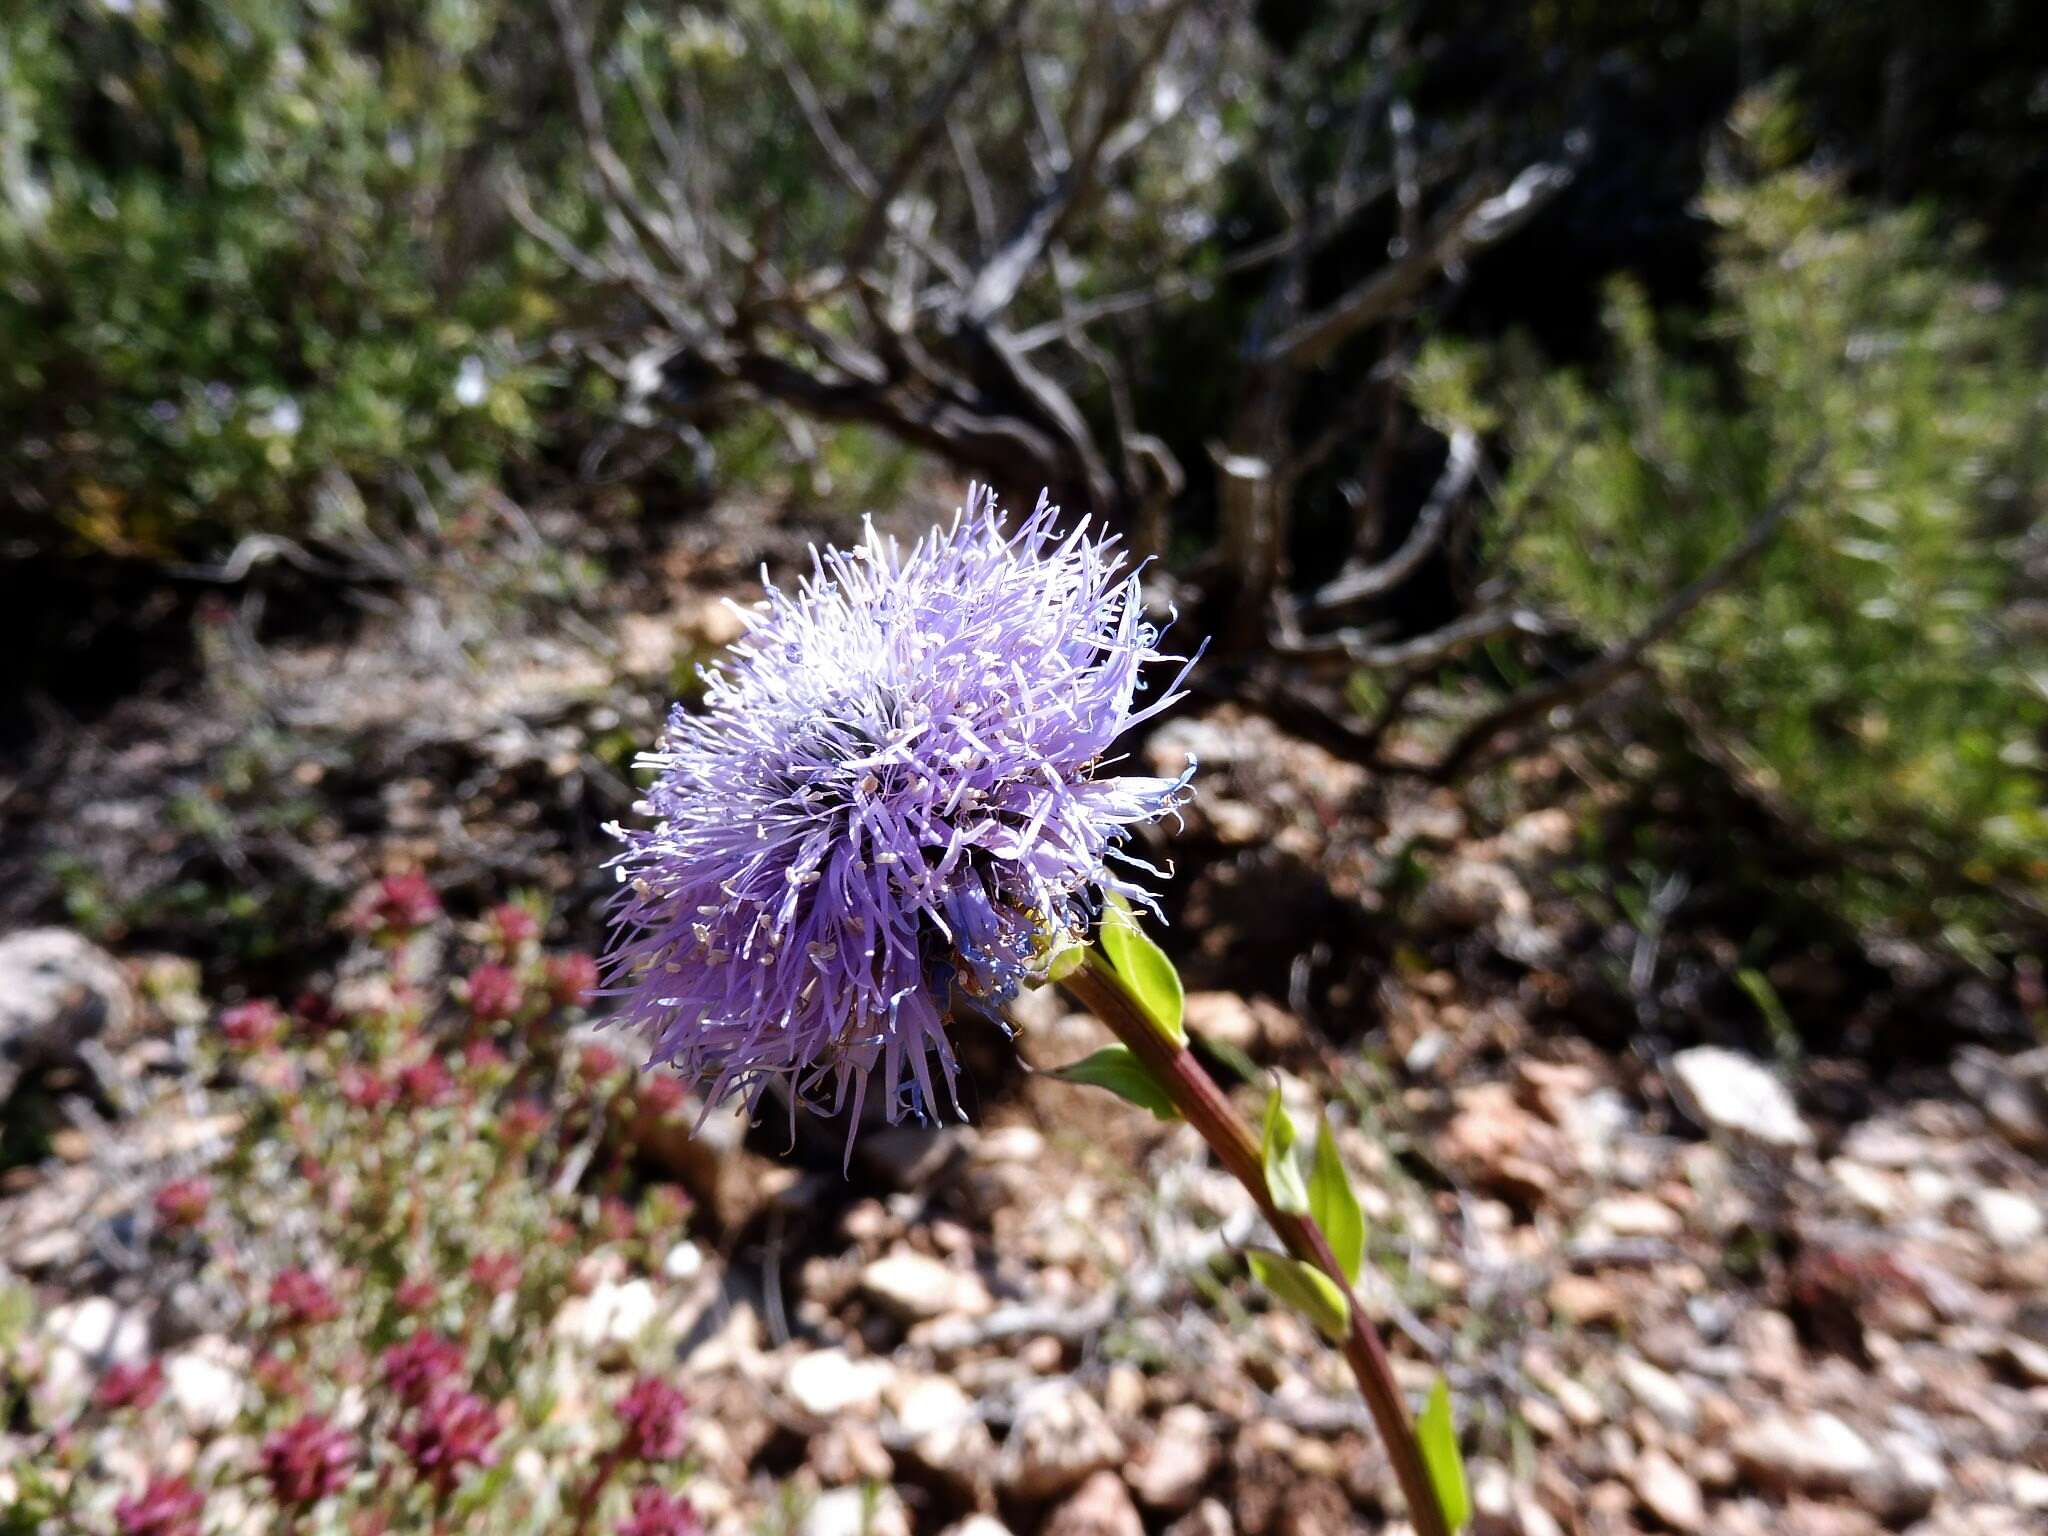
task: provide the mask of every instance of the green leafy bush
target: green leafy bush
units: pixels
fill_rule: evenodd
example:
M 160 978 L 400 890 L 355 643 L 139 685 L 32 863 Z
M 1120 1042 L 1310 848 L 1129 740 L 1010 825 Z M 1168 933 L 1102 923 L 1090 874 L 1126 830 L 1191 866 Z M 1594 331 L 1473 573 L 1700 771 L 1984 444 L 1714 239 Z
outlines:
M 196 550 L 225 533 L 279 525 L 309 509 L 315 482 L 338 474 L 374 491 L 413 466 L 485 471 L 534 432 L 536 403 L 548 380 L 519 346 L 553 304 L 490 204 L 487 149 L 510 105 L 479 88 L 486 74 L 512 92 L 517 59 L 496 42 L 516 3 L 446 0 L 397 9 L 360 0 L 207 0 L 176 6 L 146 1 L 128 8 L 87 3 L 29 6 L 0 39 L 0 420 L 0 507 L 12 501 L 35 536 L 148 556 Z
M 1614 373 L 1603 381 L 1510 365 L 1509 420 L 1518 469 L 1491 530 L 1494 555 L 1595 642 L 1612 645 L 1642 628 L 1660 603 L 1734 547 L 1779 497 L 1792 497 L 1790 515 L 1755 564 L 1701 605 L 1651 659 L 1659 693 L 1755 789 L 1841 857 L 1825 896 L 1849 917 L 1977 946 L 2023 911 L 2039 914 L 2048 872 L 2041 752 L 2048 716 L 2048 644 L 2025 623 L 2028 540 L 2041 497 L 2040 303 L 1979 276 L 1968 243 L 1923 213 L 1859 207 L 1824 170 L 1791 162 L 1792 134 L 1778 105 L 1761 97 L 1737 115 L 1744 166 L 1712 177 L 1702 207 L 1718 227 L 1714 309 L 1690 335 L 1659 322 L 1638 288 L 1617 284 L 1609 307 Z M 1469 372 L 1440 357 L 1429 376 L 1449 396 L 1469 384 Z

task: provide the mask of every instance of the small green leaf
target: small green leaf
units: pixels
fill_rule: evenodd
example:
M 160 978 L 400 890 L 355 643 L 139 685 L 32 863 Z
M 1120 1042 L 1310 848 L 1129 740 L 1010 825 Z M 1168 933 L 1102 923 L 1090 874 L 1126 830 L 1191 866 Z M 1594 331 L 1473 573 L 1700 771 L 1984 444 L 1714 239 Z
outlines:
M 1364 1215 L 1343 1163 L 1327 1118 L 1319 1118 L 1318 1134 L 1307 1190 L 1309 1213 L 1322 1230 L 1348 1282 L 1357 1283 L 1363 1264 L 1367 1230 Z
M 1102 914 L 1097 941 L 1114 969 L 1160 1030 L 1177 1047 L 1188 1043 L 1184 1020 L 1184 993 L 1180 978 L 1168 957 L 1140 928 L 1126 901 L 1113 896 Z
M 1050 1074 L 1064 1081 L 1103 1088 L 1150 1112 L 1163 1121 L 1179 1119 L 1179 1113 L 1166 1090 L 1128 1048 L 1120 1044 L 1113 1044 Z
M 1281 1301 L 1304 1316 L 1333 1343 L 1341 1342 L 1349 1329 L 1349 1304 L 1342 1290 L 1323 1271 L 1271 1250 L 1251 1249 L 1245 1253 L 1253 1278 Z
M 1309 1196 L 1293 1151 L 1297 1137 L 1295 1128 L 1284 1107 L 1279 1089 L 1275 1087 L 1269 1095 L 1264 1117 L 1262 1151 L 1266 1181 L 1271 1199 L 1279 1210 L 1292 1214 L 1306 1214 L 1310 1211 Z
M 1036 987 L 1059 982 L 1071 975 L 1086 962 L 1087 945 L 1070 938 L 1061 937 L 1047 952 L 1038 973 L 1027 979 L 1027 985 Z
M 1452 1414 L 1448 1384 L 1441 1375 L 1435 1379 L 1416 1427 L 1419 1445 L 1447 1526 L 1454 1531 L 1466 1523 L 1471 1512 L 1465 1473 Z
M 1237 1046 L 1226 1041 L 1206 1036 L 1198 1037 L 1202 1047 L 1240 1080 L 1245 1083 L 1254 1083 L 1260 1075 L 1259 1069 L 1246 1052 Z

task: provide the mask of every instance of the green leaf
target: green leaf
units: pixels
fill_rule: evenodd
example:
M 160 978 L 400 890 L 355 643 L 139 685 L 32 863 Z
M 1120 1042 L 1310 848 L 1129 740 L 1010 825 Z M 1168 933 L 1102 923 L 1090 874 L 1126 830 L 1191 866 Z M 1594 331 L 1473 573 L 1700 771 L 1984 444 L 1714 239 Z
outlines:
M 1363 1264 L 1367 1231 L 1364 1215 L 1343 1163 L 1327 1118 L 1319 1118 L 1318 1134 L 1307 1190 L 1309 1213 L 1323 1232 L 1348 1282 L 1357 1283 Z
M 1199 1038 L 1200 1045 L 1243 1083 L 1253 1083 L 1259 1078 L 1260 1070 L 1247 1053 L 1235 1045 L 1223 1040 L 1204 1036 Z
M 1104 910 L 1097 941 L 1114 969 L 1162 1033 L 1177 1046 L 1185 1046 L 1188 1040 L 1184 1022 L 1184 993 L 1180 978 L 1168 957 L 1140 928 L 1127 903 L 1114 895 Z
M 1342 1290 L 1322 1271 L 1278 1252 L 1254 1248 L 1245 1253 L 1253 1278 L 1281 1301 L 1305 1317 L 1333 1343 L 1341 1343 L 1349 1328 L 1349 1305 Z
M 1279 1210 L 1292 1214 L 1306 1214 L 1310 1211 L 1309 1196 L 1293 1151 L 1297 1138 L 1297 1132 L 1283 1105 L 1279 1089 L 1275 1087 L 1269 1094 L 1264 1117 L 1262 1152 L 1266 1182 L 1271 1199 Z
M 1027 985 L 1034 987 L 1060 982 L 1080 968 L 1087 958 L 1087 945 L 1063 936 L 1047 952 L 1038 973 L 1027 978 Z
M 1166 1090 L 1130 1050 L 1121 1044 L 1113 1044 L 1050 1074 L 1063 1081 L 1103 1088 L 1167 1121 L 1178 1119 L 1179 1113 Z
M 1452 1414 L 1448 1384 L 1442 1376 L 1436 1377 L 1416 1426 L 1418 1442 L 1447 1525 L 1454 1531 L 1466 1523 L 1471 1513 L 1465 1473 Z

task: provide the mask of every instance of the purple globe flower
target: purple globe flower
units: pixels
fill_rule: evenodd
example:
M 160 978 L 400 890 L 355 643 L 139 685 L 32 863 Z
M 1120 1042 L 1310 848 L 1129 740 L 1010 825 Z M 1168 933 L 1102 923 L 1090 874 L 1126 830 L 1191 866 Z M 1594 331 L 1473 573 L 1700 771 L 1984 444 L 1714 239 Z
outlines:
M 993 1000 L 1011 996 L 1049 940 L 1089 925 L 1106 891 L 1150 901 L 1114 864 L 1158 874 L 1120 848 L 1131 827 L 1174 810 L 1188 780 L 1105 774 L 1118 736 L 1176 701 L 1186 665 L 1161 697 L 1138 709 L 1141 668 L 1163 657 L 1115 540 L 1057 531 L 1058 510 L 1045 504 L 1007 531 L 988 490 L 974 487 L 953 523 L 905 549 L 869 529 L 858 547 L 819 554 L 793 595 L 769 587 L 728 661 L 704 670 L 703 709 L 672 711 L 659 749 L 641 758 L 657 775 L 641 809 L 652 825 L 609 829 L 624 841 L 606 981 L 626 1021 L 651 1038 L 653 1059 L 708 1085 L 713 1100 L 786 1084 L 791 1104 L 858 1113 L 878 1068 L 890 1119 L 937 1108 L 933 1060 L 952 1097 L 958 1067 L 946 1029 L 952 989 Z

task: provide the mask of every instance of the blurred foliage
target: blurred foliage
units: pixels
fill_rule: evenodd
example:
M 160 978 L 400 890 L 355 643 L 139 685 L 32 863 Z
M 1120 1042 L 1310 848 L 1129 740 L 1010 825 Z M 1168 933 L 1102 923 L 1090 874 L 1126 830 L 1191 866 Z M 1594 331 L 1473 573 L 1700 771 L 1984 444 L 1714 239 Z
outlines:
M 1832 897 L 1851 917 L 1975 947 L 1993 939 L 2015 899 L 2037 911 L 2048 890 L 2048 832 L 2040 750 L 2048 724 L 2048 645 L 2025 600 L 2044 573 L 2036 520 L 2043 488 L 2040 300 L 1977 275 L 1969 242 L 1924 211 L 1877 211 L 1845 195 L 1836 178 L 1793 155 L 1798 142 L 1781 98 L 1760 95 L 1738 114 L 1739 144 L 1702 199 L 1717 232 L 1712 308 L 1701 321 L 1651 311 L 1639 286 L 1617 281 L 1609 297 L 1610 368 L 1551 374 L 1513 344 L 1497 352 L 1516 467 L 1490 531 L 1489 561 L 1514 571 L 1594 642 L 1612 645 L 1641 629 L 1668 595 L 1708 570 L 1783 495 L 1793 497 L 1791 515 L 1753 567 L 1703 603 L 1653 658 L 1660 690 L 1792 824 L 1845 855 Z M 1483 370 L 1472 353 L 1436 348 L 1416 375 L 1425 410 L 1485 425 Z
M 316 506 L 308 491 L 324 480 L 329 510 L 343 513 L 357 501 L 351 482 L 380 489 L 408 468 L 437 459 L 458 470 L 489 470 L 531 435 L 546 377 L 516 342 L 553 312 L 539 269 L 496 233 L 478 153 L 518 105 L 481 89 L 493 30 L 510 7 L 495 0 L 436 0 L 411 8 L 354 0 L 145 0 L 122 5 L 31 5 L 0 41 L 0 413 L 14 428 L 0 447 L 8 497 L 38 523 L 108 552 L 163 555 L 204 547 L 210 535 L 279 524 Z

